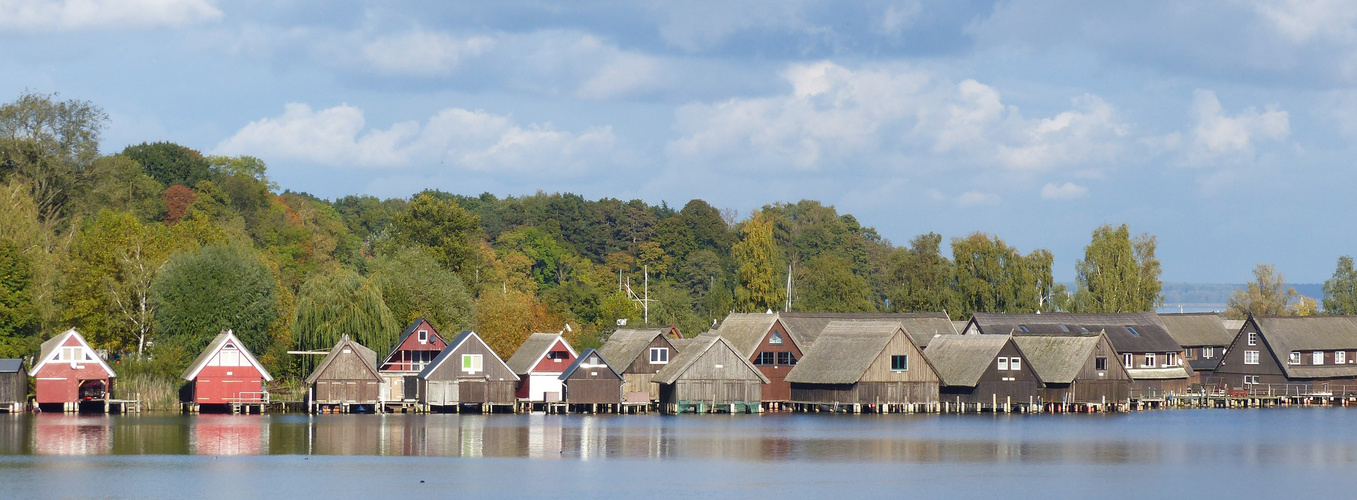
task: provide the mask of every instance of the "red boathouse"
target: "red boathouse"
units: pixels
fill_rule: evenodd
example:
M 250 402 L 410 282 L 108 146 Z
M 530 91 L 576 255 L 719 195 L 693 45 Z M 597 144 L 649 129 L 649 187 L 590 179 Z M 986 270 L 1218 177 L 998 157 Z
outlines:
M 189 366 L 183 375 L 183 379 L 189 381 L 189 410 L 196 412 L 201 405 L 230 405 L 233 412 L 258 408 L 261 413 L 268 400 L 268 392 L 263 383 L 273 380 L 271 376 L 230 329 L 220 333 Z
M 80 401 L 90 401 L 107 402 L 112 380 L 116 375 L 75 329 L 71 329 L 48 340 L 41 345 L 40 356 L 29 374 L 36 379 L 36 403 L 40 405 L 63 405 L 63 411 L 76 411 Z

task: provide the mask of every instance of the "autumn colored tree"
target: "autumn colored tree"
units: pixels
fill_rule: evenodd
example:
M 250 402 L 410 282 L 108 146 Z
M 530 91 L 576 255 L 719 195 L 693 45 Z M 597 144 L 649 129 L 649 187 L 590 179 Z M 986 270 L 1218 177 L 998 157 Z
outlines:
M 530 293 L 515 291 L 501 292 L 489 291 L 482 294 L 476 305 L 476 331 L 495 352 L 501 358 L 508 359 L 531 334 L 537 332 L 552 332 L 563 331 L 566 323 L 564 319 L 550 313 L 544 304 Z
M 1225 317 L 1233 319 L 1246 319 L 1249 315 L 1264 316 L 1295 316 L 1312 314 L 1316 308 L 1313 300 L 1300 294 L 1293 288 L 1286 285 L 1285 277 L 1270 264 L 1258 264 L 1253 271 L 1254 279 L 1229 297 Z
M 741 240 L 731 248 L 737 271 L 738 282 L 735 292 L 735 309 L 742 312 L 760 312 L 782 308 L 785 290 L 779 282 L 781 262 L 777 245 L 773 238 L 773 222 L 771 218 L 760 214 L 747 221 L 741 231 Z
M 186 215 L 189 207 L 196 201 L 197 195 L 192 189 L 180 184 L 175 184 L 166 189 L 161 195 L 166 207 L 166 211 L 165 222 L 172 224 L 176 223 Z

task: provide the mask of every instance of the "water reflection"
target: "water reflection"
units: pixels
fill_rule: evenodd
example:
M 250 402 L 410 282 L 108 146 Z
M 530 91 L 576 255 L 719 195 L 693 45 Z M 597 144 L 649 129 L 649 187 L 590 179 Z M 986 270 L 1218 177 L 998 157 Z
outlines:
M 0 455 L 317 455 L 487 457 L 584 460 L 620 458 L 768 462 L 792 461 L 847 462 L 1103 464 L 1154 463 L 1293 464 L 1323 466 L 1357 464 L 1357 437 L 1342 431 L 1357 424 L 1357 411 L 1300 409 L 1253 412 L 1186 413 L 1162 412 L 1103 418 L 1048 416 L 1001 418 L 940 416 L 844 417 L 823 416 L 699 417 L 534 415 L 386 415 L 144 416 L 0 415 Z

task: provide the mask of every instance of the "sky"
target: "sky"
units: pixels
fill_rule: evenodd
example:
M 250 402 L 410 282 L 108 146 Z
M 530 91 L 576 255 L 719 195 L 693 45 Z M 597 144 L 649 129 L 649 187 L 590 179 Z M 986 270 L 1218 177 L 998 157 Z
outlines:
M 1042 247 L 1054 252 L 1056 279 L 1074 281 L 1074 266 L 1095 227 L 1127 223 L 1132 232 L 1155 235 L 1166 282 L 1241 283 L 1258 263 L 1272 263 L 1292 282 L 1322 282 L 1332 274 L 1338 256 L 1357 253 L 1354 146 L 1357 118 L 1357 3 L 1340 1 L 855 1 L 430 1 L 0 0 L 0 103 L 32 91 L 91 101 L 110 115 L 101 148 L 110 154 L 143 142 L 170 141 L 208 153 L 262 157 L 279 186 L 331 199 L 355 193 L 401 198 L 429 188 L 464 194 L 528 195 L 540 191 L 664 203 L 677 208 L 694 198 L 747 215 L 765 204 L 813 199 L 852 215 L 899 246 L 928 231 L 950 239 L 982 230 L 1025 252 Z

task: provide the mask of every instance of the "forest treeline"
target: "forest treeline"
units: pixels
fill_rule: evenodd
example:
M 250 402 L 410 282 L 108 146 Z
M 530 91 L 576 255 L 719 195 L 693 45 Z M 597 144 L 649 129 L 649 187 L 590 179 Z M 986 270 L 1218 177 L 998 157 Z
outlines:
M 1152 235 L 1132 236 L 1126 225 L 1097 227 L 1077 268 L 1076 291 L 1052 282 L 1052 253 L 1041 248 L 1022 252 L 993 235 L 979 233 L 951 240 L 946 254 L 942 236 L 929 232 L 897 246 L 851 216 L 812 200 L 770 204 L 743 216 L 696 199 L 679 206 L 544 192 L 525 196 L 467 195 L 428 190 L 389 200 L 359 194 L 331 200 L 280 188 L 269 180 L 265 163 L 254 156 L 209 156 L 182 145 L 164 142 L 129 145 L 116 154 L 99 154 L 106 115 L 93 103 L 27 92 L 0 108 L 0 357 L 35 356 L 40 340 L 77 327 L 98 348 L 166 377 L 176 375 L 218 331 L 230 328 L 278 375 L 305 375 L 306 358 L 285 354 L 291 350 L 326 350 L 344 333 L 384 354 L 405 324 L 424 316 L 445 333 L 474 328 L 506 358 L 532 331 L 564 331 L 579 346 L 593 346 L 619 325 L 675 325 L 692 336 L 731 312 L 777 310 L 840 312 L 946 311 L 955 319 L 976 312 L 1088 311 L 1123 312 L 1151 310 L 1160 303 L 1160 267 Z

